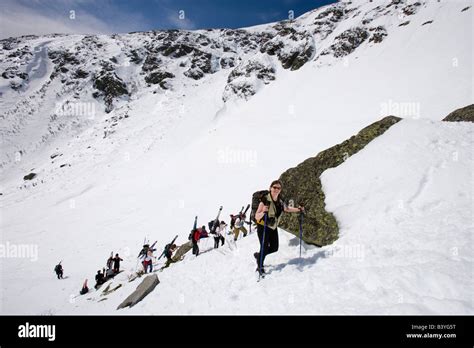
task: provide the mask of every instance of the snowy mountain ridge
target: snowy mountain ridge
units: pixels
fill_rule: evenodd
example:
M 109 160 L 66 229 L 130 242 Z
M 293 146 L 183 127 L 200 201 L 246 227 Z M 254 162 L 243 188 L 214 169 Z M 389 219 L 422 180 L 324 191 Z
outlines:
M 380 44 L 390 31 L 404 30 L 403 25 L 417 19 L 417 13 L 429 9 L 433 4 L 428 1 L 368 1 L 348 2 L 344 1 L 309 12 L 295 19 L 246 29 L 215 29 L 191 31 L 156 31 L 107 36 L 101 35 L 63 35 L 31 36 L 2 40 L 2 76 L 0 88 L 3 97 L 1 118 L 5 121 L 1 131 L 4 147 L 1 162 L 3 168 L 20 156 L 35 150 L 48 139 L 62 133 L 75 134 L 94 125 L 105 127 L 104 136 L 112 134 L 127 112 L 130 101 L 153 94 L 158 105 L 169 97 L 189 88 L 199 88 L 215 79 L 216 73 L 227 75 L 227 81 L 216 86 L 222 92 L 220 104 L 234 98 L 248 99 L 264 86 L 275 80 L 281 69 L 297 70 L 309 62 L 317 62 L 317 66 L 332 65 L 335 58 L 341 59 L 354 54 L 356 50 Z M 25 133 L 28 139 L 23 139 Z

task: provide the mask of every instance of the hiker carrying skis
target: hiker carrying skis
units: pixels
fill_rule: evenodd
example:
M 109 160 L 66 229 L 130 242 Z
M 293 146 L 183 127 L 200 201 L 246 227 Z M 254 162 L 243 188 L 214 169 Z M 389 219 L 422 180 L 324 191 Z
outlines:
M 223 243 L 222 244 L 223 247 L 225 240 L 225 239 L 223 235 L 225 232 L 225 231 L 227 224 L 223 221 L 221 221 L 219 225 L 215 230 L 214 243 L 214 248 L 218 248 L 219 246 L 219 242 Z
M 167 259 L 167 262 L 168 264 L 172 262 L 172 255 L 173 253 L 177 248 L 176 244 L 168 244 L 165 246 L 164 255 Z
M 262 250 L 262 257 L 260 258 L 260 252 L 253 253 L 257 263 L 257 270 L 261 273 L 265 273 L 263 266 L 264 262 L 266 256 L 277 251 L 279 246 L 278 231 L 277 229 L 282 213 L 287 212 L 297 213 L 305 210 L 300 205 L 298 208 L 292 207 L 288 207 L 279 196 L 282 189 L 282 183 L 278 180 L 274 180 L 270 186 L 270 192 L 263 197 L 262 198 L 258 206 L 255 216 L 257 223 L 257 229 L 260 245 L 260 250 Z M 266 225 L 265 227 L 264 217 L 265 213 L 267 214 Z M 262 245 L 262 239 L 265 231 L 265 238 Z
M 234 231 L 233 229 L 234 235 L 234 241 L 237 241 L 239 234 L 242 230 L 243 234 L 243 238 L 247 236 L 247 230 L 244 226 L 245 219 L 246 215 L 244 213 L 240 213 L 235 221 L 234 226 Z
M 55 266 L 54 270 L 56 274 L 58 279 L 63 279 L 63 268 L 61 264 L 61 261 L 59 264 Z
M 143 264 L 145 273 L 147 273 L 148 268 L 151 273 L 153 269 L 153 261 L 152 263 L 154 256 L 153 257 L 153 252 L 150 248 L 147 252 L 147 254 L 144 259 L 142 263 Z
M 207 238 L 208 236 L 205 225 L 200 228 L 198 228 L 193 231 L 192 238 L 193 249 L 192 254 L 198 256 L 199 254 L 199 248 L 198 243 L 201 238 Z
M 148 251 L 150 248 L 149 244 L 144 244 L 143 247 L 138 256 L 138 258 L 142 258 L 146 256 Z

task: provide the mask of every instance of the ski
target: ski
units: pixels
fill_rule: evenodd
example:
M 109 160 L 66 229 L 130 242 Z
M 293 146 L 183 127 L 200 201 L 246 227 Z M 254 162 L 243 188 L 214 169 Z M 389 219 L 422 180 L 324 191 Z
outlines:
M 175 241 L 177 239 L 178 235 L 176 235 L 173 240 L 168 244 L 171 244 L 172 245 Z M 162 253 L 158 258 L 159 261 L 164 254 L 165 254 L 165 250 L 164 249 Z
M 210 235 L 211 234 L 215 234 L 215 232 L 217 228 L 219 225 L 219 218 L 223 208 L 223 206 L 220 206 L 217 216 L 214 220 L 209 222 Z
M 137 259 L 139 259 L 144 255 L 146 256 L 144 252 L 145 249 L 143 247 L 142 249 L 137 257 Z M 152 245 L 148 247 L 148 251 L 149 250 L 153 251 L 157 250 L 152 248 L 155 246 L 157 242 L 156 240 Z M 148 244 L 149 243 L 145 243 L 144 246 Z
M 250 207 L 250 204 L 248 204 L 244 212 L 243 211 L 243 215 L 246 215 L 247 212 Z

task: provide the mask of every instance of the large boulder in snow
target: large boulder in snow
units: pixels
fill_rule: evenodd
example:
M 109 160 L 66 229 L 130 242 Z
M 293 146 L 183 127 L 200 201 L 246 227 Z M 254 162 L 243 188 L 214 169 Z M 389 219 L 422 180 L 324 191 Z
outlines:
M 193 242 L 189 241 L 180 246 L 172 257 L 172 261 L 175 262 L 180 261 L 184 255 L 192 249 L 192 243 Z
M 444 118 L 443 121 L 460 122 L 474 122 L 474 104 L 470 105 L 462 108 L 460 108 L 454 111 Z
M 297 167 L 289 169 L 280 176 L 283 186 L 282 194 L 289 203 L 292 199 L 295 206 L 303 202 L 306 210 L 303 227 L 303 240 L 308 243 L 320 246 L 331 244 L 338 238 L 338 225 L 334 215 L 325 210 L 325 197 L 320 180 L 320 176 L 326 169 L 336 167 L 341 164 L 349 157 L 361 150 L 369 143 L 401 119 L 394 116 L 388 116 L 362 129 L 358 134 L 339 144 L 321 152 L 316 156 L 308 159 L 301 163 Z M 298 214 L 284 214 L 279 226 L 299 237 L 299 225 Z
M 156 274 L 154 274 L 146 277 L 133 293 L 126 298 L 117 308 L 117 310 L 127 307 L 132 307 L 139 302 L 151 292 L 153 291 L 155 287 L 159 284 L 159 280 Z

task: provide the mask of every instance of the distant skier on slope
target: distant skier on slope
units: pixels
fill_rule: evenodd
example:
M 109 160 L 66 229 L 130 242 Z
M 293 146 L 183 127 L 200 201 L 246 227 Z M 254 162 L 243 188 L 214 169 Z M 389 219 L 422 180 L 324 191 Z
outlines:
M 255 215 L 255 219 L 257 223 L 257 229 L 260 245 L 260 249 L 262 253 L 258 252 L 253 253 L 257 264 L 257 269 L 261 275 L 265 273 L 263 265 L 266 256 L 277 251 L 279 246 L 278 231 L 277 229 L 282 213 L 287 212 L 297 213 L 305 210 L 300 205 L 298 208 L 292 207 L 288 207 L 283 200 L 279 197 L 282 189 L 282 183 L 278 180 L 274 180 L 270 186 L 270 191 L 262 196 Z M 265 214 L 267 214 L 265 226 Z
M 62 260 L 60 263 L 55 266 L 54 270 L 56 274 L 58 279 L 63 279 L 63 268 L 61 264 Z
M 113 259 L 114 263 L 114 265 L 113 269 L 114 273 L 119 273 L 120 269 L 120 261 L 123 261 L 123 259 L 119 257 L 119 256 L 118 252 Z

